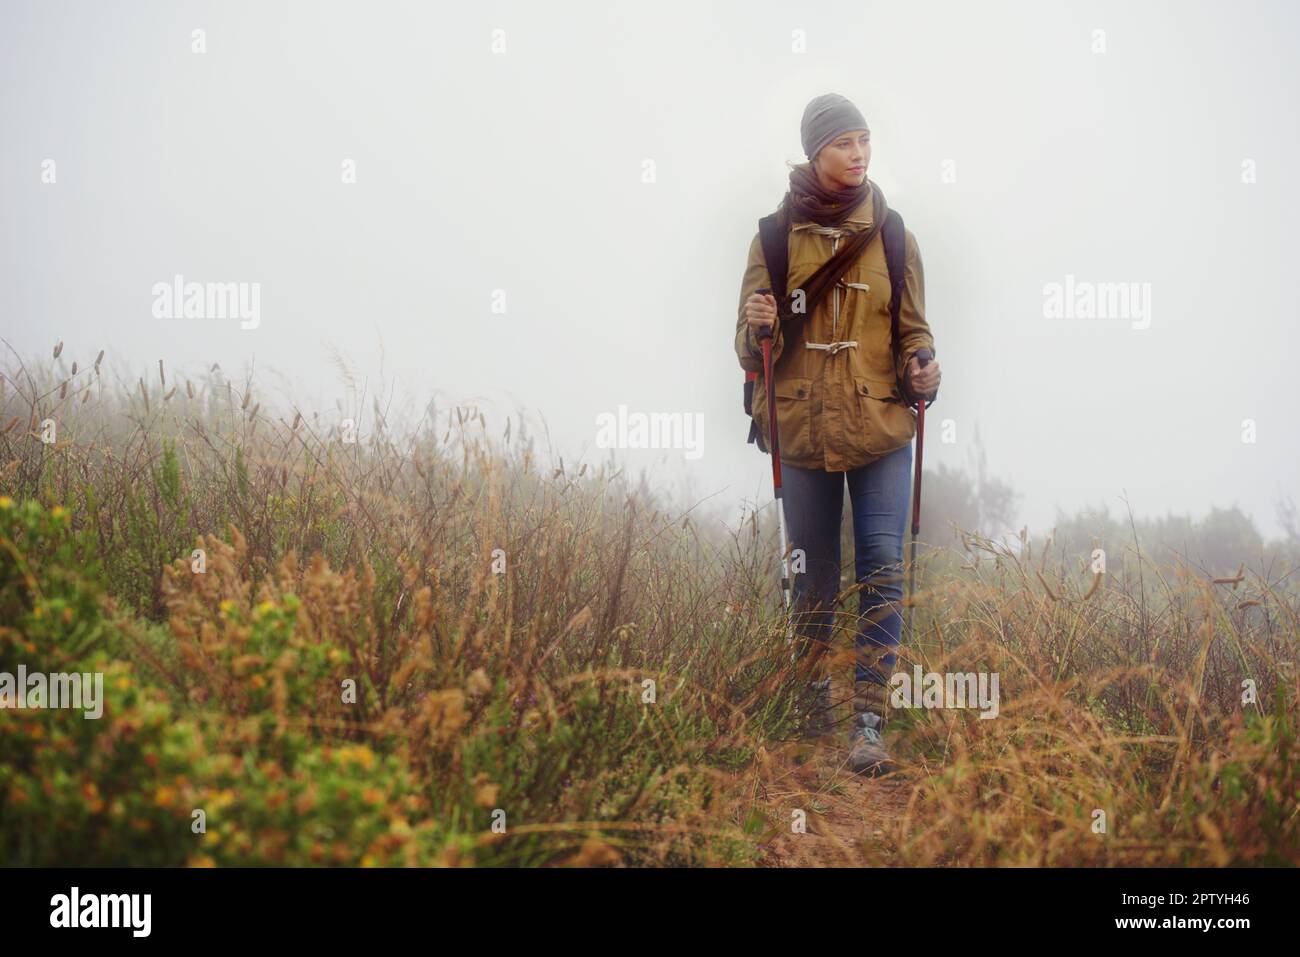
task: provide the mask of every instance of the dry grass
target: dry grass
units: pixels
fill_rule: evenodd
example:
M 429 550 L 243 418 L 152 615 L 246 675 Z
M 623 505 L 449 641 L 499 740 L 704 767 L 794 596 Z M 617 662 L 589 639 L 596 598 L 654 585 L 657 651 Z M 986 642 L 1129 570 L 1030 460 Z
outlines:
M 172 377 L 162 365 L 128 387 L 107 384 L 100 359 L 79 367 L 59 351 L 38 369 L 15 360 L 0 390 L 0 495 L 68 511 L 71 563 L 92 573 L 107 598 L 108 654 L 123 661 L 200 740 L 183 795 L 195 806 L 223 794 L 232 832 L 222 847 L 163 844 L 149 859 L 167 863 L 748 863 L 1233 865 L 1299 862 L 1295 739 L 1297 604 L 1289 573 L 1221 581 L 1137 556 L 1120 582 L 1076 572 L 1069 560 L 967 537 L 968 555 L 933 555 L 917 603 L 918 643 L 900 654 L 901 669 L 1000 673 L 1001 713 L 994 721 L 956 710 L 893 711 L 889 736 L 906 767 L 886 783 L 849 779 L 835 749 L 792 744 L 800 689 L 778 622 L 772 529 L 755 515 L 735 530 L 705 524 L 612 469 L 543 461 L 522 418 L 494 437 L 472 406 L 397 429 L 378 402 L 350 395 L 352 431 L 308 409 L 278 409 L 214 369 L 199 380 Z M 361 775 L 371 756 L 393 776 L 367 786 L 376 810 L 365 836 L 324 843 L 311 832 L 313 809 L 325 804 L 301 771 L 342 752 Z M 24 568 L 56 562 L 55 544 L 32 536 L 7 543 Z M 836 822 L 809 835 L 781 836 L 800 801 Z M 24 861 L 79 862 L 73 837 L 22 851 Z M 894 814 L 854 815 L 884 787 Z M 262 775 L 234 777 L 232 755 L 253 754 Z M 119 827 L 89 799 L 90 829 Z M 20 792 L 0 778 L 0 812 Z M 17 643 L 29 639 L 21 621 L 0 629 Z M 274 817 L 267 802 L 301 807 L 297 816 Z M 342 681 L 356 681 L 356 703 L 341 701 Z M 1243 706 L 1243 679 L 1254 681 L 1258 699 Z M 495 811 L 505 811 L 506 834 L 491 830 Z M 194 549 L 204 550 L 204 572 L 194 573 Z
M 1129 579 L 1095 581 L 1093 575 L 975 536 L 967 536 L 968 555 L 986 559 L 958 569 L 959 555 L 938 555 L 922 577 L 929 583 L 918 595 L 918 642 L 901 650 L 899 671 L 998 673 L 1001 681 L 998 717 L 982 720 L 975 709 L 891 709 L 889 738 L 904 766 L 881 782 L 851 780 L 842 771 L 842 754 L 824 756 L 798 784 L 773 789 L 773 815 L 819 804 L 817 844 L 822 861 L 878 865 L 1155 866 L 1293 865 L 1300 861 L 1300 767 L 1296 747 L 1297 604 L 1290 570 L 1271 581 L 1246 570 L 1230 579 L 1212 579 L 1184 566 L 1163 567 L 1133 555 Z M 848 675 L 848 652 L 841 655 L 841 674 Z

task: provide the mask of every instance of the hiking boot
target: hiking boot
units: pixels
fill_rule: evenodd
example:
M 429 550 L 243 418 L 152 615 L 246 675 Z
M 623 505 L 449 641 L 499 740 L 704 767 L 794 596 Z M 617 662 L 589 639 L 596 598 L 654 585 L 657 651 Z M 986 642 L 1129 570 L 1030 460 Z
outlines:
M 850 738 L 850 748 L 848 760 L 850 768 L 854 773 L 871 775 L 886 774 L 896 769 L 885 746 L 880 730 L 883 725 L 882 717 L 872 712 L 861 712 L 854 715 L 854 723 Z
M 884 685 L 868 681 L 855 681 L 853 707 L 854 717 L 850 739 L 849 766 L 855 774 L 884 774 L 894 770 L 895 766 L 885 746 L 882 736 L 886 703 L 886 690 Z
M 809 684 L 810 703 L 804 717 L 804 721 L 801 731 L 801 736 L 806 739 L 824 736 L 832 732 L 834 725 L 834 719 L 831 692 L 831 679 L 827 677 L 820 681 L 814 681 Z

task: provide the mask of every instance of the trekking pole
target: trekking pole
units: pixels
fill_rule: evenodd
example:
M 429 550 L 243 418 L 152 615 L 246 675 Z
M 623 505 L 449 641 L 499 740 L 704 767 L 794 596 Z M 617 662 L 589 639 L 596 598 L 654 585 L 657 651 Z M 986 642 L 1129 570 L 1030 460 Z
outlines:
M 786 533 L 780 465 L 779 442 L 776 409 L 776 398 L 773 385 L 772 366 L 772 325 L 761 327 L 758 337 L 762 343 L 764 377 L 769 423 L 769 450 L 772 460 L 774 490 L 782 567 L 782 591 L 788 643 L 793 643 L 794 638 L 790 607 L 791 603 L 789 561 Z M 762 288 L 755 291 L 761 295 L 771 295 L 770 288 Z
M 910 641 L 915 639 L 912 629 L 912 605 L 915 593 L 916 547 L 916 539 L 920 526 L 920 515 L 924 426 L 926 403 L 925 397 L 920 397 L 917 408 L 916 452 L 914 471 L 913 498 L 909 566 L 909 601 L 906 606 L 906 631 Z M 923 368 L 930 362 L 931 355 L 928 349 L 922 349 L 917 352 L 919 366 Z

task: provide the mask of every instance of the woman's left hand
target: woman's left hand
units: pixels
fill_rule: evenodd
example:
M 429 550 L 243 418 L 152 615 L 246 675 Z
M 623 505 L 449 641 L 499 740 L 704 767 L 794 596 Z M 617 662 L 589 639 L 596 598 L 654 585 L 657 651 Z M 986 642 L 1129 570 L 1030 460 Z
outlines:
M 923 369 L 914 355 L 910 360 L 906 372 L 906 383 L 910 392 L 915 396 L 921 396 L 931 400 L 939 387 L 941 377 L 940 365 L 937 359 L 932 359 Z

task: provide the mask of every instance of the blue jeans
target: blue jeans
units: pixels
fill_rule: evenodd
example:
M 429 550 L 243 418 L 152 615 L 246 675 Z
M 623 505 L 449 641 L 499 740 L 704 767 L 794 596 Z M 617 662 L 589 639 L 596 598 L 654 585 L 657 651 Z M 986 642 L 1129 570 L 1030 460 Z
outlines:
M 856 583 L 867 582 L 859 593 L 859 612 L 855 634 L 855 680 L 887 684 L 896 664 L 902 623 L 901 606 L 903 587 L 903 536 L 907 521 L 911 479 L 912 447 L 910 443 L 869 464 L 847 472 L 800 469 L 781 463 L 785 510 L 791 547 L 803 550 L 807 571 L 794 576 L 793 620 L 798 634 L 817 643 L 813 650 L 823 653 L 829 646 L 835 623 L 834 599 L 840 589 L 840 541 L 844 485 L 847 478 L 854 530 Z

